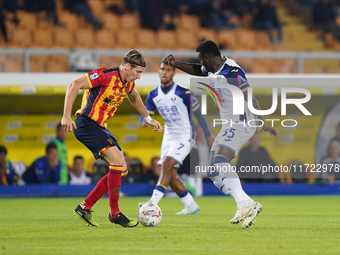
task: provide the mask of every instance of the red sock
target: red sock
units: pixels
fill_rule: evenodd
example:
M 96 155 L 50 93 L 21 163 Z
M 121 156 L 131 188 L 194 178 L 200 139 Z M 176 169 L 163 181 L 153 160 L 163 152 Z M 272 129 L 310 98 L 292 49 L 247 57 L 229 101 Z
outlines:
M 121 183 L 125 177 L 126 177 L 128 173 L 128 169 L 127 169 L 123 171 L 122 170 L 121 179 Z
M 82 209 L 89 210 L 90 210 L 95 203 L 104 195 L 108 192 L 108 184 L 107 180 L 108 178 L 108 174 L 107 174 L 99 180 L 96 186 L 81 204 L 82 205 L 86 207 Z
M 107 181 L 108 186 L 109 198 L 111 216 L 115 218 L 116 214 L 120 212 L 118 204 L 120 190 L 121 184 L 121 176 L 123 168 L 123 166 L 121 165 L 110 165 L 109 170 Z

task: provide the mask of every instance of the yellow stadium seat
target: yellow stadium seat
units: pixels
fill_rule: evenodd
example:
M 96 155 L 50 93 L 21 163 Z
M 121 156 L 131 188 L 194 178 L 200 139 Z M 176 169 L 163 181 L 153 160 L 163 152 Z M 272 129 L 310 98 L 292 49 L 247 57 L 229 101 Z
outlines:
M 48 47 L 52 47 L 53 43 L 52 36 L 52 30 L 50 29 L 37 29 L 33 30 L 33 47 L 43 48 Z
M 84 29 L 93 30 L 93 25 L 86 20 L 84 16 L 78 16 L 78 25 L 79 29 Z
M 95 47 L 98 48 L 113 48 L 115 47 L 114 32 L 102 29 L 96 32 L 95 33 Z
M 146 57 L 146 61 L 147 65 L 145 71 L 146 72 L 150 72 L 157 73 L 159 69 L 160 61 L 161 61 L 160 58 L 156 57 Z
M 240 49 L 240 46 L 236 38 L 236 31 L 229 31 L 224 30 L 217 32 L 217 43 L 221 45 L 224 45 L 228 50 L 231 49 Z
M 270 73 L 269 70 L 268 66 L 265 66 L 253 65 L 251 69 L 251 72 L 254 73 L 264 73 L 262 74 Z
M 46 56 L 31 56 L 30 59 L 30 72 L 46 72 L 47 70 L 47 61 L 48 57 Z
M 192 50 L 196 48 L 197 44 L 197 37 L 195 32 L 191 31 L 177 30 L 177 33 L 178 47 L 182 49 L 188 49 Z
M 269 73 L 271 72 L 270 69 L 272 61 L 271 59 L 259 59 L 255 60 L 251 68 L 251 72 L 254 73 Z
M 211 29 L 208 29 L 202 28 L 198 30 L 197 35 L 198 42 L 200 42 L 204 40 L 211 40 L 217 43 L 217 38 L 215 30 Z
M 11 46 L 20 47 L 31 47 L 32 45 L 32 35 L 31 30 L 25 29 L 19 29 L 19 28 L 12 31 L 11 40 Z
M 68 72 L 69 70 L 69 68 L 67 64 L 67 57 L 65 56 L 50 56 L 48 57 L 47 66 L 47 72 Z
M 67 11 L 63 11 L 59 16 L 60 22 L 65 24 L 65 25 L 68 30 L 72 30 L 74 31 L 80 28 L 79 19 L 79 17 L 75 14 Z
M 103 14 L 104 15 L 100 17 L 103 22 L 104 22 L 104 26 L 103 28 L 110 31 L 118 31 L 119 29 L 119 20 L 118 16 L 110 12 L 106 12 Z
M 237 62 L 241 67 L 242 69 L 247 70 L 251 69 L 252 65 L 254 64 L 254 60 L 249 58 L 237 58 Z
M 37 15 L 32 13 L 23 12 L 20 16 L 19 20 L 20 20 L 18 27 L 22 29 L 34 29 L 38 26 L 37 19 Z
M 10 56 L 6 56 L 6 59 L 4 63 L 4 72 L 23 72 L 23 61 L 22 56 L 16 55 L 8 55 Z
M 68 48 L 74 48 L 75 45 L 74 40 L 74 36 L 72 31 L 62 28 L 55 28 L 53 32 L 54 38 L 54 45 L 55 47 Z
M 129 49 L 130 48 L 135 48 L 136 46 L 136 41 L 135 32 L 130 30 L 122 30 L 117 32 L 116 33 L 116 39 L 117 43 L 116 47 L 119 48 Z
M 129 14 L 125 14 L 121 16 L 119 20 L 120 28 L 120 29 L 125 30 L 135 30 L 139 29 L 140 25 L 139 19 L 137 15 Z
M 76 47 L 79 48 L 93 48 L 95 44 L 94 37 L 94 33 L 92 29 L 86 29 L 88 30 L 82 29 L 81 30 L 77 30 L 75 33 L 75 37 Z
M 41 29 L 51 29 L 53 26 L 53 22 L 52 20 L 48 21 L 44 20 L 39 20 L 38 24 L 38 28 Z
M 256 48 L 255 35 L 255 31 L 252 30 L 240 29 L 238 31 L 237 29 L 238 42 L 244 50 L 255 50 Z
M 328 48 L 333 49 L 333 47 L 335 44 L 335 40 L 336 40 L 333 34 L 329 32 L 328 31 L 325 35 L 325 46 Z
M 157 47 L 163 49 L 174 49 L 178 48 L 177 45 L 176 40 L 176 36 L 175 32 L 166 30 L 159 30 L 157 33 Z
M 200 21 L 198 17 L 193 15 L 181 14 L 183 15 L 180 15 L 178 23 L 178 29 L 182 30 L 191 31 L 196 31 L 200 29 L 201 27 Z
M 267 32 L 265 31 L 255 31 L 255 35 L 256 49 L 259 50 L 272 50 L 273 48 L 271 43 Z
M 120 65 L 122 61 L 122 58 L 120 57 L 101 56 L 99 60 L 101 68 L 102 67 L 115 67 Z
M 52 18 L 48 20 L 46 18 L 47 12 L 45 11 L 40 11 L 36 13 L 37 21 L 37 28 L 44 29 L 52 28 L 54 23 Z
M 155 34 L 154 31 L 150 30 L 141 29 L 136 32 L 137 42 L 138 47 L 142 49 L 151 49 L 155 48 L 156 44 Z

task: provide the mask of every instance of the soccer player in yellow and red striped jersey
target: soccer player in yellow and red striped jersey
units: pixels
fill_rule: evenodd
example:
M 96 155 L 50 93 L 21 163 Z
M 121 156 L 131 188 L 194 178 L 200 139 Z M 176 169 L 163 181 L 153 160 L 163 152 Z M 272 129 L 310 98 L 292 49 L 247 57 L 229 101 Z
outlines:
M 140 77 L 145 68 L 146 64 L 143 55 L 137 50 L 130 50 L 124 57 L 120 67 L 111 68 L 113 67 L 100 68 L 86 74 L 70 83 L 66 93 L 64 107 L 64 114 L 62 120 L 62 124 L 65 130 L 73 131 L 76 138 L 86 146 L 93 154 L 95 158 L 102 158 L 109 167 L 109 173 L 102 178 L 97 184 L 95 188 L 86 198 L 83 202 L 74 209 L 75 215 L 84 221 L 88 226 L 99 226 L 92 217 L 91 210 L 92 206 L 104 195 L 108 192 L 110 207 L 109 220 L 113 223 L 126 227 L 134 227 L 138 225 L 138 221 L 126 217 L 119 209 L 118 203 L 121 184 L 121 178 L 127 174 L 127 166 L 122 152 L 119 143 L 107 128 L 107 120 L 112 117 L 120 104 L 127 98 L 131 103 L 143 117 L 147 118 L 149 125 L 153 126 L 155 132 L 161 132 L 162 128 L 161 124 L 150 117 L 135 87 L 134 81 Z M 81 107 L 76 113 L 77 116 L 75 122 L 71 118 L 71 112 L 74 101 L 78 93 L 79 89 L 85 89 L 82 101 Z

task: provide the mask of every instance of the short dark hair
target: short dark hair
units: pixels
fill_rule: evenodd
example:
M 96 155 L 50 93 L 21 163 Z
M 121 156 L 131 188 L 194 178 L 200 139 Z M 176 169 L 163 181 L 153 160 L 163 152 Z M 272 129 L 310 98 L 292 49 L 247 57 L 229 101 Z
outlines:
M 56 145 L 52 143 L 53 144 L 48 144 L 46 147 L 46 153 L 47 153 L 52 149 L 57 149 L 57 146 Z
M 3 154 L 7 155 L 7 150 L 4 146 L 0 146 L 0 154 L 5 153 Z
M 145 67 L 146 67 L 146 62 L 144 56 L 140 53 L 141 52 L 135 49 L 133 49 L 126 53 L 125 55 L 122 62 L 122 65 L 126 65 L 124 64 L 129 63 L 131 64 L 131 68 L 134 68 L 138 66 Z
M 216 56 L 221 56 L 221 54 L 219 48 L 216 43 L 210 40 L 205 40 L 198 45 L 196 49 L 196 52 L 200 53 L 202 57 L 207 56 L 207 55 L 215 57 Z
M 161 61 L 159 64 L 159 68 L 162 63 L 165 65 L 167 65 L 169 64 L 165 64 L 164 61 Z M 174 66 L 171 66 L 173 69 L 174 72 L 176 69 L 176 67 Z M 169 66 L 170 66 L 171 65 L 169 65 Z
M 59 131 L 60 128 L 62 128 L 62 124 L 60 122 L 56 127 L 56 131 Z
M 73 162 L 74 162 L 78 159 L 84 160 L 84 158 L 82 156 L 78 155 L 76 157 L 75 155 Z

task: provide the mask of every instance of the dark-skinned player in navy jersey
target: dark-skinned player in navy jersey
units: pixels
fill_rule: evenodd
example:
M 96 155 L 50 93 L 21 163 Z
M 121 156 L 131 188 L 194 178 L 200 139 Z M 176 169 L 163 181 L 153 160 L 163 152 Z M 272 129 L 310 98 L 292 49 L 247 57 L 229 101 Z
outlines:
M 248 125 L 248 120 L 255 119 L 254 115 L 250 111 L 247 104 L 248 100 L 252 101 L 254 108 L 260 110 L 260 106 L 254 95 L 249 99 L 247 92 L 249 85 L 244 72 L 240 66 L 233 60 L 221 55 L 221 53 L 215 42 L 208 40 L 202 42 L 197 46 L 196 51 L 201 64 L 184 63 L 176 60 L 174 56 L 170 55 L 164 59 L 164 63 L 175 67 L 183 71 L 192 75 L 208 77 L 208 82 L 218 94 L 219 98 L 215 95 L 220 113 L 220 118 L 224 120 L 228 120 L 228 123 L 221 125 L 221 130 L 215 139 L 212 147 L 210 151 L 210 165 L 212 165 L 217 169 L 230 169 L 227 171 L 210 173 L 209 176 L 216 186 L 225 194 L 229 194 L 234 198 L 237 205 L 236 215 L 230 221 L 233 225 L 243 221 L 242 229 L 248 228 L 255 223 L 257 216 L 263 209 L 261 204 L 251 199 L 243 190 L 237 173 L 232 171 L 229 163 L 236 155 L 240 149 L 255 133 L 257 127 Z M 229 88 L 243 91 L 244 100 L 244 113 L 239 115 L 233 114 L 233 95 Z M 263 125 L 259 128 L 261 132 L 267 132 L 274 137 L 278 135 L 274 128 L 266 126 L 261 115 L 255 117 L 261 121 Z M 231 127 L 231 123 L 235 123 Z

